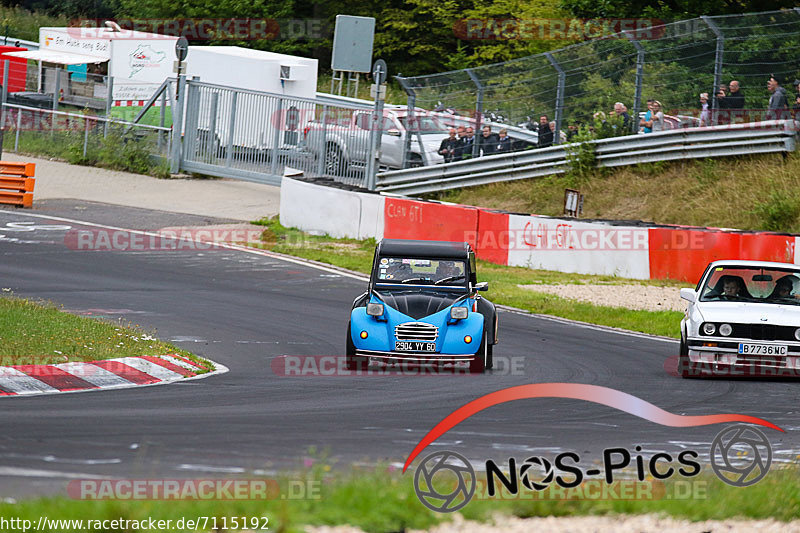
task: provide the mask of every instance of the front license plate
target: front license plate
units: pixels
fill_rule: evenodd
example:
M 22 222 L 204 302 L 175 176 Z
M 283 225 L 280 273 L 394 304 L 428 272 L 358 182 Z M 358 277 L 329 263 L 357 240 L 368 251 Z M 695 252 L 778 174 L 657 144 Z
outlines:
M 745 355 L 787 355 L 787 345 L 770 345 L 762 344 L 740 343 L 738 347 L 738 353 Z
M 395 351 L 402 352 L 408 352 L 412 351 L 417 352 L 436 352 L 436 344 L 433 342 L 407 341 L 395 341 Z

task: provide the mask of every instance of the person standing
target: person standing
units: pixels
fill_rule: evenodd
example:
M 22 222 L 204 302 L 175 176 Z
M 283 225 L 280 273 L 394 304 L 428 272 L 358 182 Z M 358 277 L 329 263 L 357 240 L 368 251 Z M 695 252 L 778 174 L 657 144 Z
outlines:
M 652 117 L 653 113 L 652 109 L 653 105 L 653 100 L 648 98 L 647 103 L 647 111 L 642 119 L 640 119 L 640 127 L 642 128 L 641 132 L 646 134 L 652 132 Z
M 466 134 L 466 128 L 463 126 L 457 126 L 457 139 L 454 150 L 453 161 L 461 161 L 463 158 L 465 142 Z
M 729 114 L 729 123 L 734 123 L 743 121 L 745 101 L 745 97 L 738 81 L 732 80 L 729 84 L 730 91 L 726 99 L 726 107 Z
M 630 123 L 630 117 L 626 106 L 622 102 L 618 102 L 614 104 L 614 114 L 622 117 L 623 122 L 622 126 L 623 132 L 620 132 L 619 135 L 623 135 L 629 133 Z
M 455 128 L 449 128 L 449 136 L 441 141 L 438 153 L 443 156 L 445 164 L 452 162 L 455 156 L 455 151 L 458 141 L 456 134 L 457 133 Z
M 499 133 L 495 150 L 495 153 L 506 153 L 512 151 L 512 143 L 511 139 L 507 134 L 507 129 L 504 128 L 499 130 Z
M 469 159 L 473 157 L 473 149 L 475 141 L 474 136 L 474 131 L 471 126 L 467 126 L 466 128 L 464 140 L 462 148 L 462 159 Z
M 553 145 L 554 135 L 552 130 L 550 127 L 548 117 L 545 115 L 540 116 L 540 120 L 538 128 L 538 148 L 543 148 L 548 147 Z
M 480 138 L 480 143 L 479 147 L 480 155 L 490 155 L 496 152 L 497 143 L 499 138 L 497 134 L 492 133 L 490 126 L 484 125 L 482 128 L 482 134 Z
M 660 101 L 654 99 L 652 106 L 652 118 L 651 127 L 653 132 L 659 132 L 665 130 L 665 124 L 664 115 Z
M 701 119 L 701 126 L 706 125 L 723 124 L 727 124 L 730 122 L 728 108 L 729 110 L 728 89 L 727 85 L 721 84 L 715 96 L 715 103 L 716 107 L 714 115 L 715 115 L 715 122 L 712 124 L 709 116 L 708 124 L 703 124 Z
M 700 93 L 699 97 L 700 101 L 700 109 L 699 126 L 704 127 L 712 125 L 711 122 L 711 115 L 709 106 L 708 101 L 708 93 Z M 719 97 L 718 100 L 719 103 Z
M 772 74 L 767 83 L 767 89 L 771 94 L 768 105 L 766 120 L 781 120 L 786 118 L 787 104 L 786 91 L 780 84 L 780 80 L 777 75 Z

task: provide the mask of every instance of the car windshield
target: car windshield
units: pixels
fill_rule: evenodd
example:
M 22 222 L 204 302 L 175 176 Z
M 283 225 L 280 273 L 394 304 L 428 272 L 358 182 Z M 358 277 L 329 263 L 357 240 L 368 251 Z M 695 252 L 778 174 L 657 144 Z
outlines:
M 464 286 L 466 282 L 466 269 L 465 262 L 460 260 L 445 260 L 404 257 L 385 257 L 379 259 L 375 273 L 375 278 L 378 283 L 449 285 Z
M 446 127 L 442 124 L 434 117 L 415 115 L 414 123 L 421 134 L 437 134 L 442 133 L 447 134 L 448 131 Z M 407 124 L 407 117 L 399 117 L 400 122 L 408 129 Z
M 715 268 L 707 277 L 701 292 L 700 301 L 745 301 L 763 303 L 800 305 L 800 271 L 791 269 L 728 266 Z

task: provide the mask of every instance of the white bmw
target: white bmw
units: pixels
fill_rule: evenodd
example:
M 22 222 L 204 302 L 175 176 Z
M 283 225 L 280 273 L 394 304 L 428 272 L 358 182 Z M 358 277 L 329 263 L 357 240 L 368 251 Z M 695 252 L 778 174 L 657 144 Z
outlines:
M 706 375 L 753 376 L 800 376 L 800 270 L 800 266 L 785 263 L 736 260 L 722 260 L 709 264 L 695 289 L 683 288 L 680 292 L 681 298 L 689 302 L 688 309 L 681 323 L 681 336 L 679 370 L 683 377 L 700 377 Z

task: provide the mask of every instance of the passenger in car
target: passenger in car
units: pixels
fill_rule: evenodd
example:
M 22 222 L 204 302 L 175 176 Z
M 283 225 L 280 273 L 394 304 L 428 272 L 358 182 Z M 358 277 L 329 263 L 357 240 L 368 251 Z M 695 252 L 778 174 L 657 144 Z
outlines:
M 796 298 L 799 296 L 793 294 L 795 283 L 799 279 L 795 276 L 791 275 L 787 275 L 780 278 L 776 281 L 776 285 L 772 292 L 768 297 L 769 299 L 790 298 Z

